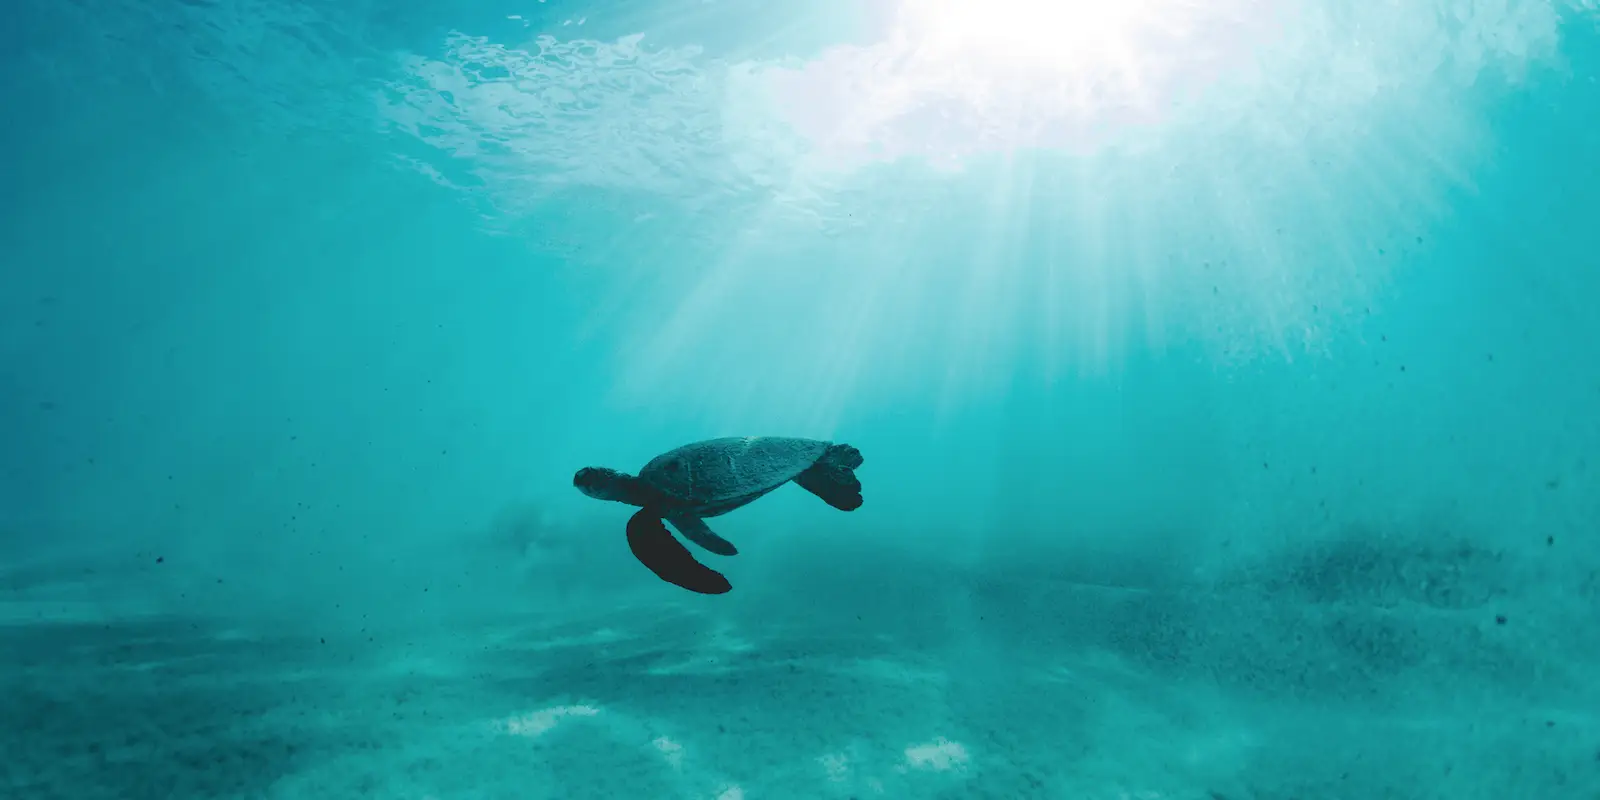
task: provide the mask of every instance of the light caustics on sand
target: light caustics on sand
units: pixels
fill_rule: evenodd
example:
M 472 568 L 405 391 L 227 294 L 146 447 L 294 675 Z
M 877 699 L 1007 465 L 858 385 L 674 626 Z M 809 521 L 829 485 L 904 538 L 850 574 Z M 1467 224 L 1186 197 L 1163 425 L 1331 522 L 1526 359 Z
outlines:
M 490 726 L 493 733 L 528 739 L 545 739 L 544 749 L 580 753 L 586 748 L 603 750 L 612 747 L 650 759 L 654 756 L 674 776 L 687 797 L 695 794 L 713 800 L 740 800 L 746 793 L 701 754 L 699 743 L 694 741 L 696 726 L 668 718 L 641 718 L 620 710 L 603 708 L 589 704 L 551 706 L 539 710 L 494 720 Z M 928 779 L 962 780 L 973 760 L 965 745 L 941 735 L 928 740 L 911 740 L 900 751 L 900 759 L 884 758 L 894 751 L 878 754 L 878 758 L 865 757 L 848 741 L 836 750 L 808 758 L 804 750 L 768 754 L 793 763 L 776 763 L 770 772 L 783 772 L 790 785 L 861 786 L 881 795 L 889 785 L 907 788 L 929 786 Z M 598 737 L 563 739 L 556 733 L 587 726 Z M 677 729 L 691 736 L 688 742 L 660 732 Z M 892 735 L 899 732 L 880 731 Z
M 1347 4 L 1292 0 L 879 0 L 872 37 L 791 56 L 783 52 L 712 59 L 696 48 L 652 46 L 649 29 L 611 41 L 559 39 L 565 28 L 518 46 L 457 33 L 443 58 L 410 57 L 381 104 L 387 119 L 415 145 L 406 149 L 435 176 L 469 173 L 504 219 L 548 214 L 564 190 L 603 188 L 635 222 L 597 264 L 620 275 L 604 306 L 634 325 L 618 354 L 625 393 L 653 406 L 699 404 L 718 419 L 795 426 L 802 404 L 820 423 L 866 387 L 883 394 L 989 393 L 1028 361 L 1066 372 L 1112 367 L 1130 340 L 1197 342 L 1218 358 L 1295 357 L 1321 349 L 1341 312 L 1360 311 L 1431 220 L 1486 146 L 1475 99 L 1485 73 L 1515 78 L 1558 50 L 1561 0 Z M 651 242 L 670 242 L 686 264 L 662 264 Z M 794 410 L 772 409 L 771 396 L 796 397 Z

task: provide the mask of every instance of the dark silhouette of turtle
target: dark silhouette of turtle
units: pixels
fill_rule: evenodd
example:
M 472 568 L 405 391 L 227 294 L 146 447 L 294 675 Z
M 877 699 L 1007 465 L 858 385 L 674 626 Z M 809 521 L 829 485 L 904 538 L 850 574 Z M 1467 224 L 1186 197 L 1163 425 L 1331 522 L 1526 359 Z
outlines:
M 729 437 L 691 443 L 655 457 L 635 476 L 604 467 L 585 467 L 574 474 L 573 485 L 589 497 L 641 507 L 627 523 L 627 538 L 633 555 L 662 579 L 686 589 L 705 594 L 724 594 L 732 589 L 726 577 L 696 561 L 688 549 L 671 536 L 662 520 L 672 524 L 686 539 L 711 552 L 726 556 L 737 555 L 736 548 L 709 528 L 704 521 L 745 505 L 792 481 L 841 511 L 852 511 L 862 505 L 861 483 L 852 471 L 864 462 L 861 453 L 853 446 L 810 439 L 782 437 Z

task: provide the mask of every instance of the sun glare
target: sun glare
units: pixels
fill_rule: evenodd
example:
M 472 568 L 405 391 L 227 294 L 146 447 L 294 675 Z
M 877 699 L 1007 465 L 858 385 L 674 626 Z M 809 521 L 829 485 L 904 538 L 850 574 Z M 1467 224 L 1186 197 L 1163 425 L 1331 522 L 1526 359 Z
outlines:
M 901 8 L 903 29 L 929 57 L 978 58 L 998 66 L 1067 69 L 1106 57 L 1109 52 L 1126 50 L 1137 29 L 1154 21 L 1159 6 L 1172 0 L 907 0 Z

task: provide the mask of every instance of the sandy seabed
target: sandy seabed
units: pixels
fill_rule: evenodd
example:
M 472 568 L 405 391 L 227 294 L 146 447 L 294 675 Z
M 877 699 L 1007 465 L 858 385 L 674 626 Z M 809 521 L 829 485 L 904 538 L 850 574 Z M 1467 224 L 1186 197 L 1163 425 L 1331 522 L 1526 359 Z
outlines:
M 248 625 L 222 614 L 124 613 L 44 602 L 13 575 L 1 619 L 0 796 L 32 799 L 357 798 L 578 800 L 588 798 L 759 800 L 766 798 L 1069 798 L 1081 800 L 1326 800 L 1600 797 L 1599 635 L 1575 617 L 1594 600 L 1568 592 L 1565 606 L 1499 577 L 1506 564 L 1456 547 L 1421 553 L 1346 546 L 1204 585 L 1103 586 L 994 572 L 956 580 L 936 567 L 907 567 L 891 575 L 835 574 L 830 588 L 794 602 L 815 571 L 772 577 L 767 587 L 713 601 L 649 588 L 648 599 L 538 604 L 411 630 L 398 626 L 333 634 L 281 622 Z

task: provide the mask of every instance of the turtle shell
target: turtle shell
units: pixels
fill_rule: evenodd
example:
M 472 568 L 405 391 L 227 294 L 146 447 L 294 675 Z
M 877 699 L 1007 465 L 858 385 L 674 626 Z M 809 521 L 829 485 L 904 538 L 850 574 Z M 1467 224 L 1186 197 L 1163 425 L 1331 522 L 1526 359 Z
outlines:
M 729 437 L 702 441 L 682 446 L 652 459 L 638 474 L 641 479 L 701 516 L 715 516 L 746 504 L 774 490 L 814 465 L 830 447 L 827 441 L 784 437 Z

